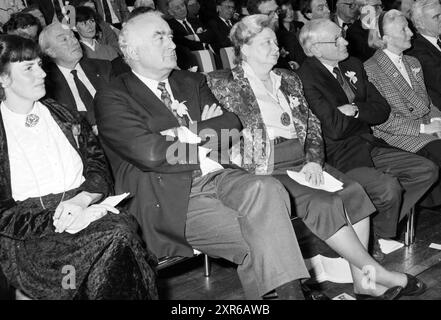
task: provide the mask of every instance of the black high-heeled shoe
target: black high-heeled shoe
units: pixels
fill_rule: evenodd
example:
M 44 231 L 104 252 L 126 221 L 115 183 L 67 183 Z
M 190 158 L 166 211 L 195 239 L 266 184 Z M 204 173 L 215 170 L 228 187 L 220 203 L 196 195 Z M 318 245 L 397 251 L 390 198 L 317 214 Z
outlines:
M 390 288 L 383 293 L 383 294 L 379 296 L 375 296 L 364 294 L 355 294 L 356 301 L 357 300 L 393 300 L 398 299 L 403 289 L 404 288 L 400 286 L 396 286 L 391 288 Z
M 426 288 L 426 284 L 417 278 L 409 274 L 405 273 L 405 274 L 407 278 L 407 284 L 403 289 L 400 294 L 400 296 L 415 296 L 420 295 L 425 292 Z

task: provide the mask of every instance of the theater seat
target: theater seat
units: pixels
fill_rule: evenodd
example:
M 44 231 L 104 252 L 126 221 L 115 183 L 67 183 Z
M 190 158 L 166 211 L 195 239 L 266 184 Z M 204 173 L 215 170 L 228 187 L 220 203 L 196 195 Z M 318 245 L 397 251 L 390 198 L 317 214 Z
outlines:
M 198 67 L 198 71 L 202 73 L 207 73 L 216 70 L 216 67 L 214 55 L 210 50 L 201 50 L 199 51 L 192 51 L 193 56 L 197 59 L 196 60 Z
M 234 48 L 232 47 L 227 47 L 225 48 L 221 48 L 220 51 L 220 56 L 222 63 L 223 70 L 224 69 L 231 69 L 235 67 L 234 60 L 235 57 L 234 52 Z

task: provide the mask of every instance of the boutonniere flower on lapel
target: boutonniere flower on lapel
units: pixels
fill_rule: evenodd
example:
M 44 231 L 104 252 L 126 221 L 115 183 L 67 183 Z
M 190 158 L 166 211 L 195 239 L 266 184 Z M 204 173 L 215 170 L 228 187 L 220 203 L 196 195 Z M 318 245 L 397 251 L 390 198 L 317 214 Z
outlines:
M 74 137 L 77 146 L 79 149 L 79 143 L 78 138 L 81 133 L 81 125 L 79 124 L 72 124 L 72 133 Z
M 185 114 L 188 118 L 190 123 L 192 124 L 193 122 L 188 112 L 188 110 L 184 103 L 187 101 L 180 102 L 176 100 L 173 100 L 171 105 L 171 109 L 176 112 L 179 117 L 183 117 Z
M 292 109 L 298 107 L 300 105 L 300 101 L 299 101 L 298 97 L 295 97 L 291 95 L 289 97 L 289 102 L 290 106 Z
M 421 71 L 421 68 L 419 67 L 415 67 L 417 68 L 411 68 L 411 69 L 415 76 L 416 75 Z
M 356 78 L 356 73 L 352 71 L 347 71 L 345 74 L 345 76 L 349 79 L 351 84 L 354 85 L 355 85 L 358 80 L 357 76 Z

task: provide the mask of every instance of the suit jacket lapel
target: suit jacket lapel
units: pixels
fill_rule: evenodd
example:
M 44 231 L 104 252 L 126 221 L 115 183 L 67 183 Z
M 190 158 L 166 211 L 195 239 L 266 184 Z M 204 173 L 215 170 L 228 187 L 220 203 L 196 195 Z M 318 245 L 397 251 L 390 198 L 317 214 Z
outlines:
M 51 65 L 49 71 L 51 75 L 47 77 L 50 78 L 53 83 L 54 90 L 57 92 L 53 93 L 57 100 L 61 101 L 65 101 L 66 98 L 70 100 L 69 106 L 73 106 L 76 111 L 76 102 L 68 83 L 66 79 L 56 64 L 55 63 Z
M 193 121 L 200 121 L 200 117 L 202 112 L 201 109 L 205 106 L 200 106 L 198 101 L 193 101 L 194 99 L 195 92 L 188 87 L 184 81 L 179 81 L 176 77 L 177 73 L 172 72 L 169 77 L 169 82 L 172 92 L 174 99 L 180 102 L 186 101 L 185 106 L 186 104 L 189 114 Z
M 162 119 L 166 119 L 165 123 L 161 123 L 162 126 L 168 126 L 168 128 L 180 126 L 177 120 L 172 113 L 156 95 L 132 72 L 128 72 L 123 80 L 130 95 L 133 98 L 137 101 L 139 105 L 143 106 L 146 111 L 152 115 L 156 115 Z
M 429 41 L 421 35 L 419 34 L 417 34 L 416 39 L 416 41 L 420 41 L 424 46 L 436 56 L 439 58 L 441 58 L 441 51 L 440 51 Z
M 234 81 L 231 82 L 230 88 L 235 91 L 238 89 L 240 90 L 239 94 L 242 98 L 241 112 L 245 115 L 248 114 L 256 120 L 263 124 L 263 121 L 261 117 L 260 109 L 257 102 L 257 99 L 252 89 L 248 79 L 244 75 L 244 71 L 240 64 L 232 69 L 232 73 Z
M 416 106 L 425 107 L 424 103 L 421 99 L 416 93 L 415 89 L 419 87 L 416 83 L 416 88 L 411 88 L 407 81 L 403 77 L 400 72 L 386 54 L 381 50 L 377 50 L 374 56 L 383 71 L 385 72 L 386 76 L 393 80 L 392 84 L 401 92 L 402 96 L 406 98 L 410 103 Z M 413 77 L 412 72 L 407 65 L 406 70 L 410 79 L 414 78 Z M 403 60 L 404 65 L 408 64 L 404 58 Z M 411 79 L 412 86 L 414 85 L 415 79 L 413 83 Z
M 329 88 L 330 91 L 334 92 L 345 101 L 348 101 L 347 97 L 343 89 L 340 85 L 335 77 L 329 71 L 318 59 L 314 57 L 310 60 L 315 68 L 317 69 L 317 80 L 321 82 L 325 87 Z M 340 68 L 340 63 L 339 66 Z M 343 74 L 343 69 L 342 72 Z
M 100 89 L 99 88 L 99 80 L 100 74 L 97 72 L 92 63 L 87 63 L 87 61 L 83 59 L 80 62 L 80 64 L 84 72 L 91 83 L 95 89 L 96 90 Z

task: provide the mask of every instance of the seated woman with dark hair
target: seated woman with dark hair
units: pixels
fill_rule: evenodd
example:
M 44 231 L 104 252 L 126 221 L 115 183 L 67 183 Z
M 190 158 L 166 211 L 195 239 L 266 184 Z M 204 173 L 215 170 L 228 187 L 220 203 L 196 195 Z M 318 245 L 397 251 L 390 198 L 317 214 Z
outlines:
M 41 31 L 41 26 L 37 18 L 32 15 L 28 13 L 17 13 L 12 15 L 8 21 L 7 21 L 3 27 L 3 32 L 7 34 L 12 34 L 31 39 L 35 41 L 38 39 L 39 32 Z
M 309 109 L 303 93 L 302 85 L 297 75 L 291 71 L 280 69 L 272 70 L 278 59 L 279 53 L 275 33 L 270 27 L 270 18 L 265 15 L 253 15 L 244 18 L 233 27 L 230 34 L 239 64 L 234 70 L 212 72 L 208 76 L 208 84 L 218 100 L 226 109 L 237 114 L 243 125 L 243 140 L 238 154 L 233 148 L 232 156 L 238 164 L 255 174 L 271 175 L 282 182 L 291 197 L 293 210 L 304 222 L 310 230 L 350 263 L 354 284 L 354 291 L 358 299 L 394 299 L 402 295 L 412 295 L 422 293 L 425 287 L 423 283 L 413 276 L 387 270 L 371 257 L 366 249 L 369 236 L 369 216 L 376 210 L 362 187 L 357 183 L 348 179 L 345 175 L 324 163 L 324 152 L 320 123 L 316 116 Z M 324 183 L 324 170 L 344 183 L 340 191 L 331 192 L 319 189 Z M 298 172 L 309 184 L 301 184 L 287 176 L 287 170 Z M 372 286 L 365 286 L 364 283 L 376 283 Z
M 76 7 L 76 26 L 77 34 L 79 38 L 84 53 L 86 57 L 94 59 L 98 59 L 111 61 L 119 57 L 118 51 L 113 47 L 109 45 L 103 44 L 98 37 L 100 28 L 97 22 L 96 14 L 91 8 L 83 6 L 84 7 Z
M 50 99 L 40 100 L 45 94 L 44 79 L 46 75 L 40 66 L 39 48 L 33 41 L 13 35 L 0 35 L 0 95 L 2 101 L 0 107 L 0 266 L 10 284 L 32 299 L 156 299 L 157 295 L 153 266 L 157 259 L 148 252 L 136 233 L 138 226 L 132 217 L 109 204 L 97 204 L 100 200 L 108 196 L 112 190 L 111 178 L 103 151 L 87 123 L 75 113 Z

